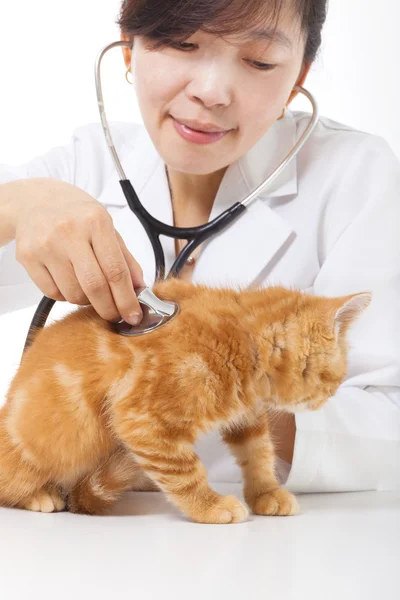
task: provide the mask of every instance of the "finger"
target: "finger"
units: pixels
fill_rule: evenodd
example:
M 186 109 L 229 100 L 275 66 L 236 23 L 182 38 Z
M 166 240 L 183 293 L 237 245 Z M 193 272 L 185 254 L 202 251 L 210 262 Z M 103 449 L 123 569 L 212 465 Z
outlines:
M 99 264 L 96 256 L 90 243 L 86 243 L 72 250 L 71 261 L 76 276 L 83 291 L 98 314 L 104 319 L 108 321 L 119 320 L 120 314 L 118 309 L 114 301 L 109 285 Z
M 57 301 L 66 301 L 65 297 L 62 294 L 48 270 L 46 266 L 36 263 L 34 264 L 26 264 L 24 267 L 31 279 L 46 297 L 50 298 Z
M 116 306 L 123 320 L 131 324 L 136 324 L 140 322 L 143 316 L 139 303 L 136 296 L 130 270 L 122 252 L 115 230 L 112 225 L 109 228 L 95 227 L 92 236 L 92 243 L 93 249 L 101 269 L 108 283 Z
M 72 263 L 65 255 L 58 257 L 53 255 L 51 259 L 47 259 L 46 266 L 53 279 L 61 293 L 69 303 L 79 305 L 85 305 L 92 304 L 84 292 L 78 280 Z
M 134 288 L 136 289 L 139 288 L 146 287 L 143 277 L 143 272 L 139 264 L 132 255 L 126 246 L 124 240 L 116 230 L 116 234 L 124 257 L 130 271 L 131 276 Z

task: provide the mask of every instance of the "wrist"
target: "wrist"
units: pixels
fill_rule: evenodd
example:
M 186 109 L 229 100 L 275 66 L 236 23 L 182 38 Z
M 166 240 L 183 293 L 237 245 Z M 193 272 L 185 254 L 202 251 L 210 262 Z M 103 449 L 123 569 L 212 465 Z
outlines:
M 53 188 L 55 181 L 49 178 L 33 178 L 31 179 L 18 179 L 6 183 L 0 184 L 0 247 L 5 245 L 15 239 L 18 225 L 18 220 L 22 213 L 25 207 L 41 198 Z

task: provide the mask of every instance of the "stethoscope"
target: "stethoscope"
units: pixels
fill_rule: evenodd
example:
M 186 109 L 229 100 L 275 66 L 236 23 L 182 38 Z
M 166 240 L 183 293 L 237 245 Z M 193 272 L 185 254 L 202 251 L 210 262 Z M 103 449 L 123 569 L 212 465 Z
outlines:
M 272 183 L 299 152 L 314 130 L 319 118 L 317 103 L 312 94 L 300 86 L 294 86 L 294 90 L 306 96 L 311 101 L 313 112 L 310 121 L 305 131 L 292 149 L 271 175 L 242 201 L 236 203 L 208 223 L 197 227 L 181 228 L 166 224 L 153 217 L 142 205 L 130 181 L 126 176 L 114 146 L 105 112 L 101 81 L 101 62 L 106 52 L 115 47 L 122 46 L 132 47 L 132 42 L 121 40 L 104 47 L 98 54 L 95 64 L 95 79 L 98 107 L 105 138 L 118 174 L 121 186 L 129 207 L 143 226 L 151 243 L 155 258 L 155 282 L 178 275 L 194 250 L 206 240 L 223 230 L 247 210 L 248 206 Z M 143 309 L 143 319 L 139 325 L 133 326 L 123 321 L 109 324 L 113 330 L 120 335 L 130 336 L 141 335 L 157 329 L 175 318 L 180 309 L 176 303 L 168 302 L 156 297 L 148 287 L 136 290 L 138 299 Z M 43 327 L 56 300 L 44 296 L 38 306 L 30 325 L 23 352 L 32 344 L 36 330 Z M 160 240 L 160 235 L 188 241 L 176 258 L 166 278 L 165 275 L 165 256 Z

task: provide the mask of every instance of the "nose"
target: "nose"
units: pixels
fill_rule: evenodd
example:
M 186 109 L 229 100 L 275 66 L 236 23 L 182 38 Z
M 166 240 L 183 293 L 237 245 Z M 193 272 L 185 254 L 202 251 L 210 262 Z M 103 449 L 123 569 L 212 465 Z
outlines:
M 232 85 L 231 80 L 232 78 L 229 72 L 229 68 L 226 63 L 221 63 L 215 60 L 209 60 L 203 62 L 193 71 L 192 78 L 187 88 L 187 93 L 190 99 L 197 102 L 201 102 L 206 108 L 221 107 L 227 107 L 231 101 L 231 89 Z

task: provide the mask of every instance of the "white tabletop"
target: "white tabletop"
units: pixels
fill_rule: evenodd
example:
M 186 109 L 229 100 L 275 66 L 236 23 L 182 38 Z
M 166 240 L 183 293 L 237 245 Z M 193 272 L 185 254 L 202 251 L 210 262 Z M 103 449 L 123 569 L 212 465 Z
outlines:
M 130 492 L 117 506 L 111 517 L 89 517 L 67 513 L 43 514 L 13 509 L 0 509 L 0 597 L 4 600 L 114 600 L 124 597 L 145 600 L 165 599 L 184 600 L 211 599 L 338 600 L 400 599 L 400 492 L 377 492 L 299 495 L 302 514 L 292 517 L 264 517 L 252 515 L 246 523 L 227 525 L 203 525 L 189 522 L 158 492 Z M 243 498 L 238 484 L 212 484 L 219 493 L 233 493 Z

